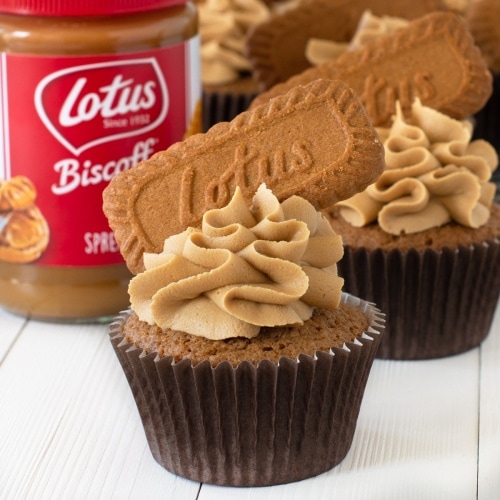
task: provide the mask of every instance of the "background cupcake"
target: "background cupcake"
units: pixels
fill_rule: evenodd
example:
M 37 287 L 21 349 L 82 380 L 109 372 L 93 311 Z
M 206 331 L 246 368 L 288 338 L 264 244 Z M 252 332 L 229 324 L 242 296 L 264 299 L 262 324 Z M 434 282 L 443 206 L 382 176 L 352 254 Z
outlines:
M 386 151 L 386 169 L 377 181 L 363 192 L 338 204 L 331 214 L 332 225 L 343 237 L 346 253 L 339 266 L 339 273 L 345 278 L 345 290 L 378 304 L 387 315 L 387 330 L 377 356 L 394 359 L 423 359 L 441 357 L 459 353 L 476 346 L 487 336 L 500 292 L 500 207 L 492 204 L 496 185 L 489 180 L 499 160 L 493 147 L 483 140 L 470 141 L 473 127 L 468 120 L 458 121 L 422 105 L 416 100 L 410 117 L 404 118 L 400 108 L 391 128 L 378 129 Z
M 246 110 L 252 100 L 260 92 L 258 83 L 252 76 L 251 67 L 245 52 L 245 41 L 248 31 L 253 27 L 269 19 L 275 11 L 283 10 L 287 5 L 291 4 L 291 0 L 276 2 L 260 0 L 200 0 L 197 5 L 199 14 L 199 29 L 201 41 L 201 65 L 203 112 L 203 131 L 208 130 L 213 124 L 223 121 L 230 121 L 239 113 Z
M 474 0 L 469 3 L 464 14 L 477 45 L 479 46 L 493 76 L 493 92 L 487 103 L 475 116 L 475 126 L 474 137 L 488 140 L 500 153 L 500 2 L 493 0 Z M 496 171 L 493 178 L 497 185 L 500 183 L 500 171 Z

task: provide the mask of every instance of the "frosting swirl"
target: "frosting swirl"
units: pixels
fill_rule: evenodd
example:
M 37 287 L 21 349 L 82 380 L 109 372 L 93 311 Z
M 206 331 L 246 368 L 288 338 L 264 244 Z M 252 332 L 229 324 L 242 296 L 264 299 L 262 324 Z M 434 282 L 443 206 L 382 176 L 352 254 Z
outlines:
M 248 208 L 238 187 L 229 204 L 224 208 L 211 210 L 205 213 L 201 229 L 189 228 L 165 241 L 163 253 L 157 254 L 144 254 L 145 271 L 132 279 L 129 288 L 132 308 L 144 322 L 216 340 L 232 337 L 255 337 L 262 326 L 275 326 L 302 323 L 311 317 L 314 308 L 335 308 L 339 306 L 343 281 L 337 274 L 337 263 L 343 254 L 342 240 L 333 230 L 325 217 L 304 199 L 294 196 L 280 203 L 270 190 L 261 185 L 254 197 L 252 207 Z
M 478 228 L 488 221 L 496 187 L 489 180 L 498 163 L 498 158 L 494 148 L 484 140 L 471 141 L 472 125 L 468 120 L 459 121 L 424 106 L 416 99 L 413 104 L 410 117 L 405 118 L 398 102 L 397 113 L 391 127 L 377 130 L 385 148 L 386 168 L 378 180 L 364 191 L 338 204 L 341 216 L 353 226 L 360 227 L 376 221 L 385 232 L 396 235 L 415 233 L 453 221 L 467 227 Z
M 268 19 L 271 14 L 270 10 L 262 0 L 208 0 L 198 5 L 200 25 L 199 29 L 201 40 L 201 64 L 202 82 L 209 85 L 216 84 L 226 84 L 239 80 L 241 72 L 250 71 L 251 67 L 245 53 L 245 36 L 250 28 Z

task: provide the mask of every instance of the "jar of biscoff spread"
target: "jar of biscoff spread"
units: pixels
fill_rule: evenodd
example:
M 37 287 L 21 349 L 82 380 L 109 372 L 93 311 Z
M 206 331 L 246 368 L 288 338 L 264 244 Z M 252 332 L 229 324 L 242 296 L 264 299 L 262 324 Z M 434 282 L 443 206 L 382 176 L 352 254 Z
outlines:
M 55 321 L 96 320 L 110 317 L 129 305 L 127 289 L 130 276 L 102 210 L 102 192 L 113 176 L 180 140 L 199 122 L 200 93 L 198 20 L 195 4 L 185 0 L 8 0 L 0 1 L 0 306 L 18 314 Z

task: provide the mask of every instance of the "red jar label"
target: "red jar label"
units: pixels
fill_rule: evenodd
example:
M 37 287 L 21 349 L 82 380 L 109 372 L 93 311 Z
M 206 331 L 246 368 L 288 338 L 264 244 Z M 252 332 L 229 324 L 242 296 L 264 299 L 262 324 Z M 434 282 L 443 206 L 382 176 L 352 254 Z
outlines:
M 194 116 L 201 92 L 199 73 L 199 38 L 195 37 L 178 45 L 148 51 L 100 56 L 56 57 L 2 53 L 0 73 L 0 180 L 0 242 L 0 247 L 11 247 L 12 251 L 0 252 L 0 260 L 62 266 L 89 266 L 112 264 L 124 262 L 102 210 L 102 192 L 113 176 L 182 139 Z

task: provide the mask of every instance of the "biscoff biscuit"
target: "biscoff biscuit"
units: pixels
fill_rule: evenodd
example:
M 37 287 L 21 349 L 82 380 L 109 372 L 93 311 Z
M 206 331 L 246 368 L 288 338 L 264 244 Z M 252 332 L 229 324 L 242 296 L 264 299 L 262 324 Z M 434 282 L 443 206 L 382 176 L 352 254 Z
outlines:
M 482 56 L 464 20 L 458 14 L 435 12 L 410 22 L 407 27 L 366 43 L 362 49 L 345 53 L 334 61 L 324 63 L 301 73 L 261 94 L 252 103 L 250 108 L 257 106 L 297 85 L 303 85 L 318 78 L 343 80 L 359 95 L 374 126 L 387 125 L 394 113 L 396 101 L 400 101 L 404 111 L 409 110 L 414 99 L 418 97 L 424 105 L 435 109 L 456 119 L 463 119 L 474 114 L 484 106 L 492 92 L 492 77 Z
M 310 201 L 317 209 L 326 208 L 361 191 L 378 178 L 385 166 L 383 147 L 355 93 L 342 82 L 319 80 L 304 86 L 299 86 L 251 111 L 242 113 L 230 122 L 218 123 L 206 133 L 192 136 L 115 177 L 105 190 L 103 208 L 129 269 L 136 274 L 143 269 L 142 256 L 144 252 L 160 252 L 167 237 L 181 232 L 189 226 L 199 227 L 204 213 L 210 209 L 224 207 L 229 201 L 238 185 L 249 205 L 258 186 L 264 182 L 281 201 L 296 194 Z
M 466 14 L 466 19 L 477 44 L 481 50 L 486 61 L 490 69 L 496 73 L 500 73 L 500 2 L 497 0 L 476 0 L 470 4 Z
M 369 10 L 376 16 L 389 16 L 413 19 L 420 17 L 433 11 L 446 9 L 444 2 L 440 0 L 304 0 L 295 7 L 279 15 L 275 15 L 267 21 L 256 26 L 247 34 L 246 49 L 254 77 L 260 84 L 261 88 L 265 90 L 280 82 L 283 82 L 311 66 L 306 57 L 306 45 L 311 38 L 317 38 L 339 42 L 349 42 L 353 36 L 363 12 Z

